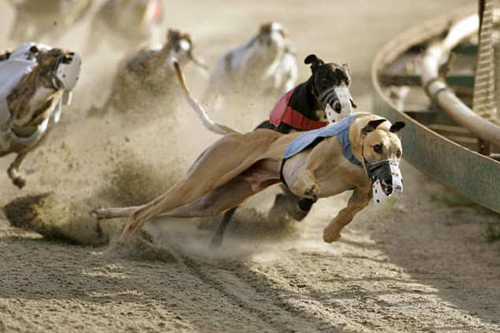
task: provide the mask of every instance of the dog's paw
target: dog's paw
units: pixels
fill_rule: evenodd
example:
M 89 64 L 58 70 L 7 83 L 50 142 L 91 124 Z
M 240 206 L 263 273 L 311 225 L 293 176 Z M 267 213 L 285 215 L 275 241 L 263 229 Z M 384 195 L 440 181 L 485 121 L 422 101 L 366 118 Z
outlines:
M 340 233 L 333 234 L 329 234 L 325 233 L 323 235 L 323 240 L 327 243 L 331 243 L 339 240 L 341 237 Z
M 318 185 L 316 184 L 311 185 L 313 186 L 308 187 L 305 189 L 303 194 L 305 198 L 311 199 L 314 203 L 315 202 L 319 199 L 320 195 L 320 190 Z
M 23 178 L 19 177 L 13 179 L 13 184 L 20 189 L 24 188 L 26 184 L 26 182 Z
M 328 225 L 324 230 L 323 236 L 323 240 L 327 243 L 331 243 L 340 239 L 341 236 L 339 228 L 338 228 L 334 225 Z

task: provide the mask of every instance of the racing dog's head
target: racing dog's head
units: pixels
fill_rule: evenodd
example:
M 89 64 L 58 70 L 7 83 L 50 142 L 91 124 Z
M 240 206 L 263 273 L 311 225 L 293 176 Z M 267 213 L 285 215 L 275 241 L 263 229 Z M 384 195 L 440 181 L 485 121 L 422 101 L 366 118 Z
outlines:
M 47 51 L 39 50 L 36 46 L 32 46 L 29 51 L 36 55 L 36 60 L 37 64 L 30 73 L 24 76 L 16 86 L 8 97 L 9 108 L 12 113 L 12 121 L 14 125 L 19 127 L 33 125 L 38 125 L 46 119 L 52 110 L 53 102 L 53 98 L 58 98 L 55 94 L 59 91 L 61 92 L 60 97 L 63 91 L 70 91 L 75 87 L 79 77 L 81 62 L 80 56 L 76 53 L 57 48 L 54 48 Z M 29 102 L 36 96 L 47 99 L 41 101 Z
M 366 171 L 372 183 L 372 189 L 375 205 L 381 207 L 393 199 L 397 199 L 403 190 L 402 175 L 399 166 L 399 162 L 402 156 L 401 133 L 401 129 L 405 127 L 405 123 L 401 122 L 396 122 L 392 124 L 384 118 L 370 120 L 361 130 L 360 136 L 361 142 L 361 154 Z M 376 116 L 370 116 L 370 118 L 376 118 Z
M 187 33 L 182 33 L 181 31 L 173 29 L 169 29 L 167 35 L 167 47 L 170 51 L 170 55 L 174 58 L 181 64 L 191 61 L 198 66 L 206 70 L 206 65 L 194 55 L 193 50 L 194 46 L 192 37 Z
M 278 49 L 280 50 L 284 49 L 286 37 L 287 37 L 287 32 L 285 27 L 281 24 L 277 22 L 272 22 L 270 23 L 264 24 L 260 26 L 259 33 L 257 37 L 260 44 L 261 45 L 268 48 Z
M 349 115 L 356 106 L 349 91 L 349 87 L 351 83 L 351 76 L 347 64 L 326 63 L 315 55 L 311 54 L 305 58 L 304 62 L 311 65 L 312 76 L 309 81 L 312 87 L 312 93 L 316 98 L 318 103 L 324 111 L 329 122 L 335 122 Z

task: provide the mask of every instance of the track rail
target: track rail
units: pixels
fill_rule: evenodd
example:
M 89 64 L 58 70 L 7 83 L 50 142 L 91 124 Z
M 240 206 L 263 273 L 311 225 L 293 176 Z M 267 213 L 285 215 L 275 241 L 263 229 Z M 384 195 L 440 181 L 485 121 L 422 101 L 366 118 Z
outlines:
M 438 18 L 410 30 L 393 39 L 382 48 L 375 58 L 372 68 L 372 79 L 376 93 L 374 97 L 374 112 L 387 118 L 391 121 L 404 121 L 407 125 L 403 131 L 404 137 L 403 141 L 404 155 L 406 160 L 432 178 L 459 194 L 484 207 L 494 211 L 500 214 L 500 163 L 494 160 L 466 148 L 448 139 L 425 126 L 397 108 L 384 91 L 380 78 L 384 70 L 401 55 L 416 45 L 428 44 L 442 37 L 443 33 L 454 23 L 472 13 L 477 8 L 468 8 L 454 15 Z
M 422 59 L 422 67 L 423 71 L 421 77 L 422 84 L 430 98 L 438 103 L 438 104 L 455 122 L 468 129 L 478 137 L 483 140 L 500 147 L 500 127 L 481 117 L 460 100 L 448 86 L 444 79 L 439 74 L 440 65 L 447 60 L 452 49 L 465 39 L 478 32 L 479 28 L 479 15 L 470 15 L 456 23 L 442 41 L 431 43 L 426 50 Z

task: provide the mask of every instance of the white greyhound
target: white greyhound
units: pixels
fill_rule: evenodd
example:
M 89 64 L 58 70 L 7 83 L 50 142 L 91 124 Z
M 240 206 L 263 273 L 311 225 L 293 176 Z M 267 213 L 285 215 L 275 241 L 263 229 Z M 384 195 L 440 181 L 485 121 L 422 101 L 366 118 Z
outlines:
M 260 95 L 264 94 L 279 97 L 294 87 L 297 80 L 298 74 L 295 53 L 287 38 L 287 33 L 285 28 L 281 23 L 273 22 L 261 26 L 258 34 L 243 45 L 230 49 L 219 58 L 218 64 L 211 76 L 209 86 L 204 103 L 211 104 L 215 103 L 211 98 L 238 96 L 252 94 Z

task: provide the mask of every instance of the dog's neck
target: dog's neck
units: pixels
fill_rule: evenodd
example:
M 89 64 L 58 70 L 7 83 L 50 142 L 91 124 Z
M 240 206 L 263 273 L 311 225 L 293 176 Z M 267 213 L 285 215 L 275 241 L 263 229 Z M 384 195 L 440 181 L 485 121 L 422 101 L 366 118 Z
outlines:
M 322 112 L 322 108 L 313 92 L 314 91 L 313 80 L 313 75 L 307 81 L 298 85 L 295 89 L 290 99 L 289 104 L 290 107 L 295 110 L 312 120 L 319 120 L 318 113 Z
M 169 41 L 165 43 L 165 44 L 161 49 L 158 54 L 158 59 L 157 57 L 158 63 L 159 64 L 163 64 L 168 59 L 173 56 L 173 47 Z

